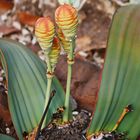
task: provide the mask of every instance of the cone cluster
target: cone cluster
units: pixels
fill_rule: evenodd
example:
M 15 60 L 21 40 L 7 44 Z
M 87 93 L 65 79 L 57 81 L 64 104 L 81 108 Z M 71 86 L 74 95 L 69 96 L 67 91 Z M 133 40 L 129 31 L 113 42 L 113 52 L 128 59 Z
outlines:
M 55 26 L 50 17 L 42 17 L 38 19 L 35 25 L 35 34 L 40 46 L 49 60 L 49 62 L 52 68 L 52 71 L 55 67 L 56 63 L 57 63 L 61 48 L 60 49 L 60 44 L 63 48 L 64 50 L 68 55 L 70 52 L 70 40 L 76 36 L 76 34 L 78 23 L 78 19 L 77 10 L 73 7 L 71 5 L 65 4 L 60 6 L 56 9 L 55 15 L 55 19 L 57 26 L 57 30 L 56 32 L 55 30 Z M 57 35 L 56 33 L 57 32 Z

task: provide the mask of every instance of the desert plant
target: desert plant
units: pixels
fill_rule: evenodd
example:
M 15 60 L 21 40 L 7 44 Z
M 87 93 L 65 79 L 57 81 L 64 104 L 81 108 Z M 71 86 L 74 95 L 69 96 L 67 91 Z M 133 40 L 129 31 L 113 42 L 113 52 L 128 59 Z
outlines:
M 7 82 L 8 94 L 8 99 L 11 116 L 19 139 L 23 140 L 23 133 L 29 133 L 37 128 L 46 106 L 48 110 L 46 117 L 46 121 L 44 125 L 48 124 L 52 118 L 53 113 L 60 107 L 64 105 L 65 109 L 62 121 L 67 122 L 71 113 L 69 110 L 70 106 L 69 100 L 70 96 L 70 89 L 72 70 L 72 65 L 74 62 L 74 58 L 75 40 L 78 23 L 78 19 L 77 10 L 69 4 L 64 4 L 57 8 L 55 15 L 55 20 L 58 27 L 56 32 L 55 27 L 52 21 L 48 17 L 38 19 L 35 28 L 35 33 L 46 58 L 46 64 L 42 61 L 32 52 L 27 48 L 20 44 L 10 40 L 0 39 L 0 56 L 5 73 Z M 111 27 L 106 58 L 102 75 L 102 78 L 98 95 L 98 99 L 95 112 L 90 125 L 87 131 L 87 139 L 90 139 L 94 135 L 99 135 L 100 133 L 117 131 L 118 132 L 126 132 L 129 139 L 134 140 L 137 138 L 140 133 L 140 120 L 139 116 L 140 106 L 139 98 L 140 86 L 139 87 L 140 80 L 139 76 L 140 72 L 140 45 L 139 47 L 140 39 L 140 30 L 138 20 L 140 17 L 140 5 L 131 5 L 118 9 L 113 19 L 112 27 Z M 66 93 L 66 97 L 64 96 L 64 92 L 58 81 L 53 74 L 58 58 L 60 51 L 60 44 L 67 54 L 68 70 Z M 50 94 L 53 89 L 57 91 L 51 103 L 50 102 Z M 0 138 L 10 140 L 11 138 L 0 134 Z M 47 104 L 50 103 L 50 106 Z
M 91 135 L 97 135 L 103 132 L 112 132 L 110 131 L 126 132 L 128 139 L 136 140 L 140 132 L 140 119 L 139 114 L 140 108 L 140 104 L 139 100 L 140 96 L 140 85 L 139 87 L 140 79 L 140 39 L 140 29 L 139 25 L 140 11 L 140 5 L 131 5 L 118 9 L 113 19 L 113 21 L 108 42 L 107 54 L 102 75 L 102 78 L 98 95 L 98 99 L 95 112 L 93 117 L 89 128 L 87 134 L 87 138 L 88 136 L 89 140 Z M 134 111 L 130 113 L 132 107 Z

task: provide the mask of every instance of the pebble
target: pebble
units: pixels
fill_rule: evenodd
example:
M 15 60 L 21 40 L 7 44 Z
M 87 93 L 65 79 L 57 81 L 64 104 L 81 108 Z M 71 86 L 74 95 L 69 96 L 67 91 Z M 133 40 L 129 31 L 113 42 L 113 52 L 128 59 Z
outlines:
M 22 30 L 22 34 L 25 36 L 30 34 L 30 33 L 27 29 L 23 28 Z
M 32 44 L 35 45 L 37 41 L 36 37 L 34 35 L 32 39 Z
M 13 21 L 12 26 L 19 30 L 21 30 L 21 24 L 19 22 L 15 21 Z
M 83 51 L 79 51 L 78 54 L 83 57 L 85 58 L 89 55 L 87 53 Z
M 6 131 L 7 132 L 5 133 L 10 134 L 10 130 L 7 126 Z
M 76 114 L 77 116 L 79 112 L 77 111 L 73 111 L 72 113 L 75 117 Z
M 2 21 L 6 21 L 7 19 L 7 14 L 3 14 L 2 16 L 1 14 L 1 19 Z

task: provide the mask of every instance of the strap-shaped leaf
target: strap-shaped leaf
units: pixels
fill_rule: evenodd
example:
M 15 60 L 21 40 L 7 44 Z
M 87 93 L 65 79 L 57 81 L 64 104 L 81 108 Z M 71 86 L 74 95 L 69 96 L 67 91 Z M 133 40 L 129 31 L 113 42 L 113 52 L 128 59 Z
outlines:
M 2 134 L 0 134 L 0 140 L 15 140 L 15 139 L 9 136 Z
M 96 109 L 90 126 L 88 131 L 88 135 L 98 132 L 103 131 L 111 131 L 120 117 L 125 107 L 130 104 L 133 106 L 134 111 L 126 115 L 126 116 L 121 123 L 118 129 L 118 131 L 128 132 L 128 138 L 132 140 L 136 140 L 136 139 L 140 133 L 140 75 L 140 25 L 139 21 L 140 17 L 140 5 L 130 5 L 132 6 L 123 7 L 118 10 L 115 15 L 113 20 L 112 27 L 110 33 L 110 37 L 108 43 L 107 53 L 104 67 L 102 77 L 100 88 L 98 95 L 98 99 Z
M 6 40 L 0 39 L 0 55 L 3 66 L 6 72 L 6 75 L 8 83 L 8 100 L 11 116 L 16 130 L 20 140 L 22 139 L 22 134 L 25 130 L 25 132 L 30 132 L 37 126 L 40 121 L 41 117 L 43 113 L 45 97 L 45 94 L 47 86 L 46 71 L 45 63 L 40 60 L 35 54 L 26 47 L 20 44 L 13 41 Z M 56 78 L 54 78 L 52 88 L 56 90 L 56 92 L 55 96 L 52 101 L 47 115 L 47 122 L 49 122 L 52 116 L 52 112 L 56 112 L 56 108 L 60 107 L 58 106 L 63 106 L 64 102 L 64 92 L 60 84 Z

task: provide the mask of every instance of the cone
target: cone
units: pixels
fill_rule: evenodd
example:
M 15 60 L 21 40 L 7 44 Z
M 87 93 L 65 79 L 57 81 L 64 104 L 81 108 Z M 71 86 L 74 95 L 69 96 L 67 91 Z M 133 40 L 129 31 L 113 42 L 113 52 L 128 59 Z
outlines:
M 56 65 L 57 64 L 61 49 L 58 38 L 56 37 L 54 37 L 53 41 L 53 45 L 52 45 L 50 53 L 48 54 L 50 62 L 52 69 L 53 71 Z
M 76 34 L 78 23 L 78 14 L 76 9 L 70 5 L 66 4 L 59 6 L 56 10 L 55 15 L 55 19 L 58 26 L 62 31 L 63 32 L 65 37 L 66 37 L 66 39 L 70 40 L 72 38 L 76 36 Z
M 50 49 L 52 45 L 53 39 L 55 35 L 55 28 L 53 23 L 49 17 L 41 17 L 43 18 L 39 18 L 36 23 L 35 26 L 35 34 L 39 43 L 41 48 L 49 53 Z

